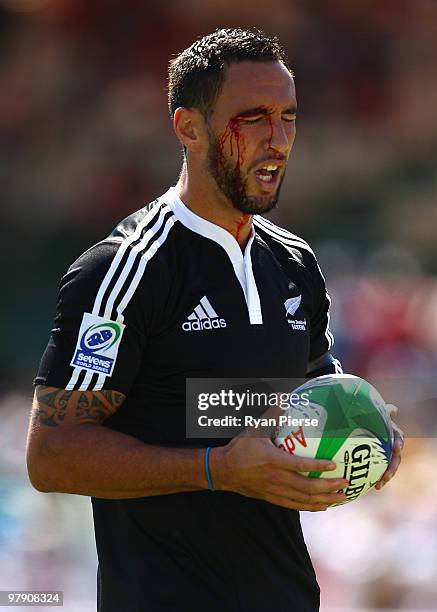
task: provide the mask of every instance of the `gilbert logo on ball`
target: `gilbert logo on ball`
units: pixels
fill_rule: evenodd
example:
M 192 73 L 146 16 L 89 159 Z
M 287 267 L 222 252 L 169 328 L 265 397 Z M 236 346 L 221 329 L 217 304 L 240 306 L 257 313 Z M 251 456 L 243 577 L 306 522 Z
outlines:
M 311 458 L 331 460 L 336 463 L 337 469 L 330 472 L 311 472 L 306 475 L 315 478 L 347 478 L 350 484 L 344 489 L 347 499 L 344 503 L 352 501 L 363 495 L 377 483 L 385 471 L 391 459 L 393 444 L 393 432 L 390 418 L 384 401 L 376 389 L 366 381 L 356 376 L 344 374 L 337 374 L 318 377 L 310 380 L 292 392 L 301 396 L 304 392 L 309 399 L 309 404 L 291 405 L 284 413 L 292 418 L 317 418 L 318 426 L 296 427 L 285 426 L 278 428 L 274 442 L 278 447 L 291 454 Z

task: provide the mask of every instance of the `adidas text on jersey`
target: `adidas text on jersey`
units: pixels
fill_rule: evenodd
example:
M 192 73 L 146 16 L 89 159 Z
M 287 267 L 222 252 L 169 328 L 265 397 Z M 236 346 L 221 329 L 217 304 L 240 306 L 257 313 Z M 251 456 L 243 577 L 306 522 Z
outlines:
M 219 317 L 206 296 L 203 296 L 200 301 L 191 314 L 187 317 L 187 321 L 182 324 L 182 329 L 185 331 L 198 331 L 223 328 L 227 326 L 225 319 Z

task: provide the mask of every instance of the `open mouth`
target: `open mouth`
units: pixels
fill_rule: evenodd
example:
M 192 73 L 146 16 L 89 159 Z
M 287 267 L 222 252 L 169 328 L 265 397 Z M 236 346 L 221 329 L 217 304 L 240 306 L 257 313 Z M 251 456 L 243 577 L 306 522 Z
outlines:
M 258 180 L 266 184 L 271 184 L 275 183 L 279 174 L 279 166 L 273 164 L 269 164 L 257 170 L 256 170 L 255 174 Z

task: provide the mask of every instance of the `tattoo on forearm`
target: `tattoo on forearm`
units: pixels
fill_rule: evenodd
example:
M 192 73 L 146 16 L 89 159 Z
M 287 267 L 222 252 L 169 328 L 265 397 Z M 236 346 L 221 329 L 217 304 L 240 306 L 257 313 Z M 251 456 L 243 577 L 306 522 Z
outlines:
M 40 423 L 51 427 L 59 425 L 65 421 L 70 420 L 76 424 L 92 423 L 100 424 L 115 412 L 124 400 L 124 395 L 116 391 L 107 390 L 97 391 L 68 391 L 60 389 L 47 387 L 38 387 L 32 413 L 32 424 Z
M 32 413 L 32 422 L 37 423 L 39 422 L 49 426 L 56 426 L 63 422 L 66 412 L 68 402 L 72 395 L 72 391 L 68 391 L 49 388 L 37 393 L 37 397 L 38 403 L 35 402 Z
M 112 414 L 121 403 L 123 398 L 121 394 L 111 391 L 100 391 L 102 392 L 85 393 L 81 393 L 78 400 L 75 404 L 75 416 L 81 420 L 81 421 L 101 423 Z

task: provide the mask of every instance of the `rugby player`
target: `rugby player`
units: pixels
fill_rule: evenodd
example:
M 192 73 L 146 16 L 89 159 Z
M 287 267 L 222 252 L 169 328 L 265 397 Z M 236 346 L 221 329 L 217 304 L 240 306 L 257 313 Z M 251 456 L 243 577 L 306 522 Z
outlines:
M 342 479 L 309 479 L 297 472 L 333 469 L 331 462 L 298 458 L 281 452 L 269 439 L 242 434 L 230 441 L 218 439 L 212 448 L 185 436 L 185 383 L 187 378 L 246 377 L 302 378 L 340 371 L 338 362 L 331 354 L 332 336 L 329 330 L 329 298 L 314 253 L 305 241 L 260 216 L 275 207 L 296 133 L 296 92 L 292 73 L 280 43 L 256 30 L 224 29 L 203 37 L 170 62 L 169 74 L 169 104 L 175 132 L 184 150 L 179 182 L 156 200 L 120 222 L 111 235 L 86 251 L 69 269 L 61 282 L 55 323 L 35 381 L 36 388 L 28 439 L 28 468 L 31 481 L 39 491 L 91 495 L 98 555 L 98 608 L 101 612 L 140 611 L 286 611 L 313 612 L 319 608 L 319 589 L 299 523 L 299 510 L 320 511 L 345 498 L 338 490 L 348 482 Z M 382 482 L 388 481 L 399 465 L 401 444 L 397 441 L 394 458 Z

